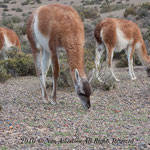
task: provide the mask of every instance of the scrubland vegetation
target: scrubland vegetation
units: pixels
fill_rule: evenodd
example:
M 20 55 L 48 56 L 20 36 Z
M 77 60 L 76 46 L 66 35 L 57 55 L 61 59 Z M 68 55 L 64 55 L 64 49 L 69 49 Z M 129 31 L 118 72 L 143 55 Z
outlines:
M 8 60 L 3 60 L 3 57 L 0 53 L 0 149 L 4 150 L 9 149 L 50 149 L 80 149 L 111 149 L 118 150 L 125 149 L 148 149 L 150 145 L 150 138 L 148 133 L 149 113 L 149 104 L 150 96 L 149 92 L 150 86 L 149 81 L 143 68 L 136 68 L 134 73 L 138 76 L 136 81 L 131 81 L 129 76 L 127 67 L 128 65 L 126 56 L 124 52 L 115 54 L 114 59 L 114 67 L 117 67 L 116 74 L 121 81 L 116 83 L 107 72 L 105 67 L 99 68 L 103 71 L 99 72 L 104 82 L 102 84 L 96 79 L 91 82 L 93 92 L 91 99 L 92 108 L 89 112 L 85 112 L 81 107 L 81 105 L 77 97 L 74 92 L 73 86 L 66 55 L 62 52 L 59 53 L 60 71 L 60 77 L 58 83 L 58 105 L 54 106 L 42 103 L 41 92 L 34 65 L 31 49 L 26 37 L 26 23 L 29 16 L 35 8 L 43 4 L 47 0 L 23 0 L 18 4 L 18 0 L 2 0 L 0 3 L 0 11 L 2 11 L 2 16 L 0 22 L 0 26 L 5 26 L 15 31 L 19 37 L 23 53 L 17 53 L 16 47 L 8 53 Z M 128 0 L 82 0 L 79 7 L 75 5 L 76 1 L 72 1 L 62 2 L 72 5 L 78 12 L 84 22 L 85 32 L 85 68 L 87 75 L 90 74 L 95 65 L 94 66 L 95 52 L 95 42 L 93 32 L 96 24 L 102 19 L 105 14 L 110 14 L 111 17 L 116 17 L 111 14 L 111 12 L 123 11 L 123 18 L 134 21 L 140 26 L 147 48 L 148 53 L 150 54 L 150 2 L 141 4 L 133 4 Z M 61 138 L 78 138 L 83 141 L 85 141 L 85 137 L 90 137 L 94 140 L 95 138 L 104 139 L 108 139 L 110 143 L 93 144 L 81 143 L 62 143 L 56 144 L 46 141 L 41 142 L 37 141 L 40 137 L 59 140 Z M 130 139 L 134 139 L 133 143 L 124 144 L 118 143 L 111 144 L 111 139 L 116 138 L 121 140 Z M 25 141 L 22 145 L 18 142 L 24 137 L 29 138 L 36 138 L 36 142 Z M 47 87 L 52 92 L 52 80 L 48 78 Z M 134 59 L 134 65 L 142 65 L 135 54 Z M 51 68 L 48 73 L 48 77 L 52 77 Z M 102 62 L 106 59 L 104 54 Z M 61 0 L 55 1 L 62 3 Z
M 143 34 L 144 40 L 146 40 L 147 47 L 149 50 L 150 36 L 150 24 L 149 20 L 145 26 L 145 21 L 147 21 L 150 15 L 150 3 L 145 3 L 141 5 L 134 6 L 133 3 L 130 7 L 129 3 L 123 3 L 118 1 L 116 4 L 110 2 L 112 1 L 106 2 L 93 0 L 89 1 L 85 0 L 87 1 L 82 1 L 83 5 L 83 6 L 78 7 L 74 7 L 78 12 L 84 22 L 85 28 L 85 35 L 86 39 L 85 48 L 85 65 L 86 71 L 88 74 L 93 67 L 94 67 L 95 47 L 95 42 L 93 34 L 93 29 L 94 31 L 95 26 L 101 18 L 101 14 L 106 12 L 113 11 L 118 11 L 117 7 L 120 9 L 125 9 L 124 13 L 124 17 L 127 19 L 131 18 L 136 22 L 143 28 L 146 26 L 146 30 Z M 28 65 L 30 64 L 23 61 L 25 61 L 29 58 L 28 53 L 31 53 L 30 46 L 26 38 L 26 26 L 27 18 L 29 17 L 30 13 L 31 12 L 25 13 L 23 12 L 22 11 L 21 8 L 12 8 L 12 10 L 17 12 L 18 11 L 22 12 L 22 15 L 20 16 L 13 16 L 8 12 L 7 14 L 3 9 L 1 24 L 3 26 L 5 26 L 15 31 L 19 37 L 21 41 L 22 50 L 25 54 L 21 56 L 20 60 L 22 59 L 22 65 L 17 69 L 14 67 L 19 65 L 15 64 L 10 64 L 19 62 L 18 58 L 17 57 L 11 58 L 9 58 L 14 60 L 12 61 L 9 60 L 9 67 L 13 66 L 12 71 L 13 69 L 15 73 L 16 71 L 16 75 L 36 75 L 32 72 L 35 72 L 33 63 L 32 56 L 31 55 L 29 60 L 32 65 Z M 115 54 L 114 58 L 118 58 L 118 62 L 115 67 L 127 67 L 127 61 L 126 57 L 124 53 L 120 53 L 122 54 Z M 8 4 L 13 2 L 14 3 L 16 1 L 7 0 L 0 3 L 0 7 L 4 8 L 8 8 Z M 33 4 L 40 3 L 40 1 L 37 1 L 27 0 L 23 2 L 22 1 L 21 5 L 28 5 Z M 137 65 L 141 65 L 137 56 L 135 56 L 135 64 Z M 65 68 L 62 68 L 62 71 L 66 72 L 66 70 L 69 70 L 68 66 L 64 63 Z M 63 58 L 67 62 L 67 58 L 62 54 L 61 53 L 62 58 L 61 59 L 62 64 L 63 62 Z M 29 71 L 24 71 L 29 68 L 27 67 L 31 68 L 29 70 L 33 67 L 31 72 Z M 5 67 L 6 70 L 4 70 L 4 74 L 9 73 Z M 94 7 L 90 7 L 90 6 L 95 4 L 96 6 Z M 16 70 L 20 69 L 19 74 Z M 21 66 L 26 69 L 22 69 L 21 70 Z M 64 77 L 69 78 L 65 74 Z M 86 21 L 90 19 L 89 23 Z M 4 64 L 3 60 L 1 63 Z M 64 80 L 67 81 L 67 79 Z M 23 71 L 22 73 L 20 72 Z M 6 78 L 7 80 L 7 75 Z

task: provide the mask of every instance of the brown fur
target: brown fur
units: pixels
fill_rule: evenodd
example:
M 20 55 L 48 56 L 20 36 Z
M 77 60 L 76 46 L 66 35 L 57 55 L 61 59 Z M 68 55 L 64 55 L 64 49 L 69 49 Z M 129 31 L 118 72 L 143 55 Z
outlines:
M 84 27 L 82 22 L 76 11 L 71 7 L 69 6 L 54 4 L 55 5 L 50 5 L 42 6 L 38 9 L 37 9 L 35 13 L 39 12 L 38 13 L 39 27 L 40 32 L 45 36 L 48 37 L 50 36 L 49 46 L 51 51 L 53 51 L 53 55 L 55 53 L 57 47 L 64 47 L 66 51 L 68 56 L 68 61 L 72 72 L 73 80 L 74 78 L 74 68 L 78 69 L 79 72 L 82 77 L 85 77 L 84 68 L 84 52 L 83 48 L 84 44 Z M 33 33 L 32 24 L 33 20 L 33 16 L 31 16 L 28 22 L 27 29 L 27 33 L 28 37 L 31 42 L 31 46 L 33 47 L 32 45 L 34 42 L 33 35 L 30 35 Z M 35 48 L 33 48 L 33 54 L 34 54 Z M 68 13 L 65 13 L 67 9 Z M 56 66 L 58 66 L 57 63 L 56 61 Z M 53 17 L 54 18 L 56 19 L 54 21 Z M 57 9 L 60 8 L 62 9 Z
M 18 38 L 18 37 L 15 32 L 7 28 L 1 27 L 0 30 L 0 51 L 3 47 L 5 42 L 4 38 L 4 34 L 5 34 L 10 42 L 11 43 L 13 43 L 11 44 L 17 47 L 19 51 L 21 51 L 21 47 L 20 42 Z
M 4 44 L 5 40 L 4 42 L 4 37 L 2 33 L 0 31 L 0 50 L 3 48 Z
M 50 59 L 52 63 L 53 81 L 53 90 L 52 94 L 53 104 L 56 100 L 56 93 L 57 81 L 59 74 L 59 66 L 57 54 L 57 48 L 62 47 L 65 49 L 68 57 L 68 62 L 71 70 L 71 74 L 73 79 L 76 91 L 82 102 L 84 107 L 90 108 L 90 96 L 91 92 L 90 85 L 86 78 L 84 70 L 84 48 L 83 50 L 84 42 L 84 27 L 82 22 L 78 14 L 72 7 L 58 4 L 48 5 L 39 7 L 30 17 L 27 23 L 27 35 L 32 48 L 32 51 L 37 72 L 37 74 L 40 78 L 40 82 L 42 86 L 42 93 L 43 101 L 48 100 L 48 95 L 46 91 L 45 83 L 47 72 L 47 68 L 49 68 L 48 63 Z M 39 42 L 40 38 L 47 39 L 49 39 L 48 44 L 48 48 L 46 50 L 42 48 L 42 43 Z M 49 58 L 42 57 L 42 63 L 38 62 L 41 57 L 39 57 L 42 52 Z M 46 67 L 41 66 L 43 62 Z M 50 49 L 50 53 L 46 52 Z M 75 76 L 75 71 L 76 73 L 77 76 Z M 81 81 L 84 80 L 84 82 Z
M 136 24 L 131 21 L 126 20 L 122 19 L 111 18 L 107 18 L 98 23 L 95 29 L 94 35 L 96 40 L 99 44 L 104 43 L 107 45 L 108 49 L 108 63 L 110 66 L 110 59 L 112 51 L 115 46 L 117 42 L 117 37 L 116 28 L 118 28 L 123 32 L 126 39 L 129 40 L 133 39 L 132 46 L 131 58 L 129 59 L 132 59 L 135 50 L 135 46 L 137 42 L 141 43 L 141 47 L 142 47 L 140 51 L 137 51 L 138 55 L 140 53 L 142 60 L 141 60 L 143 64 L 147 66 L 148 65 L 150 64 L 150 58 L 147 53 L 144 41 L 143 40 L 142 35 L 140 29 L 137 24 Z M 100 33 L 103 28 L 103 40 L 100 36 Z

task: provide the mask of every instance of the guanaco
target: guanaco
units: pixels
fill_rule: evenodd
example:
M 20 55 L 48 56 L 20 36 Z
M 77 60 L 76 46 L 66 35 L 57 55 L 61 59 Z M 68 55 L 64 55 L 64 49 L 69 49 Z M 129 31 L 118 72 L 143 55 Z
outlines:
M 100 60 L 103 53 L 106 49 L 107 55 L 107 63 L 113 76 L 116 81 L 119 81 L 116 77 L 113 70 L 112 64 L 113 56 L 114 52 L 119 52 L 123 50 L 125 50 L 128 59 L 129 73 L 131 77 L 132 81 L 136 79 L 136 77 L 133 70 L 133 58 L 134 52 L 136 52 L 142 63 L 146 68 L 148 76 L 150 77 L 150 58 L 147 53 L 146 48 L 140 29 L 136 23 L 124 19 L 110 18 L 106 18 L 97 24 L 95 29 L 94 34 L 96 41 L 96 47 L 95 66 L 95 73 L 97 77 L 98 75 L 98 68 L 100 64 Z M 101 80 L 100 77 L 99 80 Z
M 47 72 L 51 64 L 52 67 L 53 77 L 53 86 L 52 99 L 51 103 L 56 105 L 56 93 L 57 81 L 59 74 L 58 52 L 58 48 L 64 48 L 68 57 L 68 62 L 71 70 L 71 74 L 77 94 L 81 100 L 82 104 L 85 108 L 90 108 L 90 103 L 91 87 L 87 79 L 84 69 L 84 27 L 82 22 L 77 12 L 70 6 L 63 5 L 59 4 L 51 4 L 49 5 L 41 6 L 29 17 L 27 25 L 27 36 L 31 46 L 35 65 L 37 74 L 39 76 L 41 85 L 42 91 L 43 102 L 50 102 L 47 94 L 46 85 L 45 87 Z
M 11 50 L 9 49 L 13 46 L 17 47 L 18 51 L 21 52 L 21 47 L 19 39 L 17 35 L 14 31 L 4 27 L 0 27 L 0 51 L 2 51 L 4 58 L 5 59 L 7 58 L 6 51 Z

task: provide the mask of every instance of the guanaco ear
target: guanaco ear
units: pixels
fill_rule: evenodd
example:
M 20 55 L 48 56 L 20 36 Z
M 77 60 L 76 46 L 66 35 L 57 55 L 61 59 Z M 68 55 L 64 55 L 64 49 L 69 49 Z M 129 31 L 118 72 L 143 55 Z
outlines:
M 77 69 L 75 69 L 75 75 L 76 85 L 76 89 L 77 87 L 79 91 L 77 92 L 84 94 L 85 94 L 85 93 L 83 89 L 83 84 L 81 80 L 82 80 Z
M 78 71 L 79 70 L 75 69 L 75 78 L 77 83 L 80 83 L 81 79 L 80 81 L 80 76 Z

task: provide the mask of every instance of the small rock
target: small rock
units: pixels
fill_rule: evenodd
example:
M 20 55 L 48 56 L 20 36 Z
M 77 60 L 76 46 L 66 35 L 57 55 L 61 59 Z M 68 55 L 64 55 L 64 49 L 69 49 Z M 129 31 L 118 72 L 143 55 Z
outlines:
M 10 126 L 9 129 L 13 129 L 13 126 Z
M 144 142 L 141 142 L 138 146 L 140 150 L 143 150 L 148 147 L 147 146 Z

